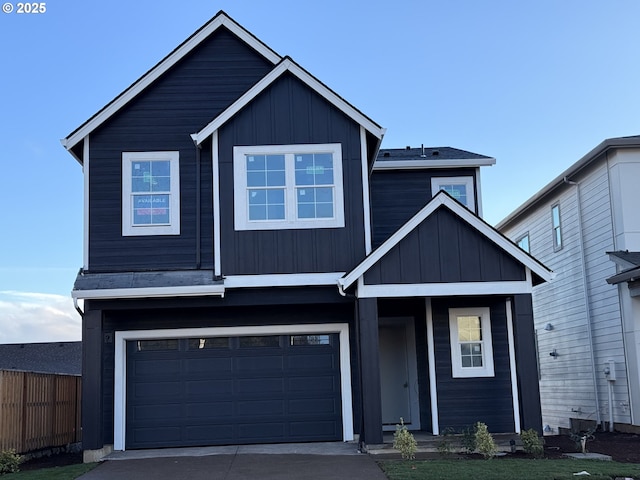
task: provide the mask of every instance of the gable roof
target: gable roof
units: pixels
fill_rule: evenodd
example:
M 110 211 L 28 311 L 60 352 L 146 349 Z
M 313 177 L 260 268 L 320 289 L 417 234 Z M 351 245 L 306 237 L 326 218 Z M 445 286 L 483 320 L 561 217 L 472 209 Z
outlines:
M 72 150 L 82 139 L 104 123 L 156 80 L 192 51 L 218 29 L 224 26 L 273 64 L 280 62 L 282 57 L 228 16 L 222 9 L 216 15 L 135 82 L 65 138 L 60 141 L 65 148 L 73 154 Z
M 606 139 L 563 172 L 521 205 L 496 225 L 497 229 L 501 230 L 517 220 L 521 215 L 525 214 L 528 210 L 557 189 L 565 185 L 567 180 L 597 161 L 603 154 L 612 149 L 640 147 L 640 135 L 635 136 L 621 137 L 617 137 Z
M 447 208 L 461 219 L 526 267 L 537 277 L 536 283 L 551 280 L 553 276 L 552 272 L 536 259 L 520 248 L 499 232 L 470 211 L 444 191 L 440 191 L 430 202 L 357 266 L 352 270 L 344 275 L 338 282 L 342 290 L 350 287 L 403 239 L 421 224 L 425 219 L 442 206 Z
M 82 342 L 75 342 L 18 343 L 14 344 L 0 344 L 0 370 L 15 370 L 45 373 L 80 375 L 82 363 Z
M 380 149 L 378 156 L 374 165 L 374 170 L 397 169 L 436 168 L 451 167 L 471 167 L 490 166 L 496 163 L 495 158 L 490 157 L 450 147 L 424 147 L 412 148 L 408 146 L 406 148 L 386 149 Z
M 296 63 L 290 57 L 286 56 L 273 69 L 229 107 L 215 118 L 200 131 L 192 135 L 194 142 L 199 145 L 268 87 L 285 73 L 291 74 L 310 88 L 354 121 L 362 126 L 377 138 L 382 139 L 385 129 L 373 121 Z

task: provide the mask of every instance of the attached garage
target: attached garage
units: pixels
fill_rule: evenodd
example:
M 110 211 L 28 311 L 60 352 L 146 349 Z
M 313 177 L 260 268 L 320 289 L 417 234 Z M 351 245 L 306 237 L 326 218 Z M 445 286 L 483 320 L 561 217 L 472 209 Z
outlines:
M 347 326 L 341 325 L 307 325 L 286 333 L 278 331 L 289 326 L 169 330 L 174 336 L 158 336 L 158 331 L 153 332 L 153 339 L 143 332 L 116 332 L 116 358 L 123 354 L 124 361 L 115 368 L 124 375 L 120 381 L 116 378 L 115 433 L 115 449 L 120 439 L 126 449 L 211 445 L 351 440 L 353 436 Z

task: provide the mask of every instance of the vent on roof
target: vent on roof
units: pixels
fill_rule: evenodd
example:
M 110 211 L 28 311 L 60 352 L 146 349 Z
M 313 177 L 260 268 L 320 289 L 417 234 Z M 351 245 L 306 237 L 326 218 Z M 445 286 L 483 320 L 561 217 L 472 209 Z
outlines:
M 424 157 L 422 158 L 426 157 L 425 153 L 424 144 L 421 144 L 421 151 L 422 149 L 421 157 Z
M 388 157 L 390 156 L 389 152 L 384 152 L 383 157 Z
M 406 150 L 410 150 L 412 148 L 410 146 L 406 146 Z
M 439 155 L 439 151 L 437 150 L 433 150 L 432 152 L 432 156 L 437 156 Z

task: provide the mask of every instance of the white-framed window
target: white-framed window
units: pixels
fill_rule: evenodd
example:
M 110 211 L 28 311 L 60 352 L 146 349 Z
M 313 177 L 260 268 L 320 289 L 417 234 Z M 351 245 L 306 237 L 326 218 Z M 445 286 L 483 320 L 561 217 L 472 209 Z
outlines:
M 123 152 L 122 157 L 122 236 L 151 235 L 180 235 L 180 192 L 179 169 L 179 151 L 157 151 L 155 152 Z
M 494 377 L 494 365 L 492 345 L 490 309 L 486 307 L 478 307 L 476 308 L 457 308 L 449 309 L 449 316 L 451 351 L 452 369 L 452 377 L 457 378 L 482 377 Z
M 527 232 L 519 238 L 516 242 L 517 245 L 524 251 L 528 253 L 530 253 L 530 244 L 529 233 Z
M 432 193 L 434 197 L 440 190 L 444 190 L 455 199 L 464 205 L 470 210 L 475 212 L 475 198 L 473 176 L 461 176 L 459 177 L 432 177 L 431 182 Z
M 233 164 L 234 168 L 234 218 L 236 230 L 253 230 L 327 228 L 344 227 L 344 211 L 341 144 L 303 144 L 298 145 L 244 146 L 234 146 Z
M 551 207 L 552 227 L 552 235 L 553 239 L 554 251 L 560 250 L 563 246 L 562 231 L 560 209 L 560 204 L 555 204 Z

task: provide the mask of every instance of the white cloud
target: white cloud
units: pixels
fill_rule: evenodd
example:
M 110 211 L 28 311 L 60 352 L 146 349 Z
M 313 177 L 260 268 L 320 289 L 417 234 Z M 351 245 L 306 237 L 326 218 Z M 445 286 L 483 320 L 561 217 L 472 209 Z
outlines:
M 14 291 L 0 291 L 0 343 L 21 343 L 67 341 L 76 341 L 81 339 L 81 317 L 75 309 L 71 298 L 61 295 Z

